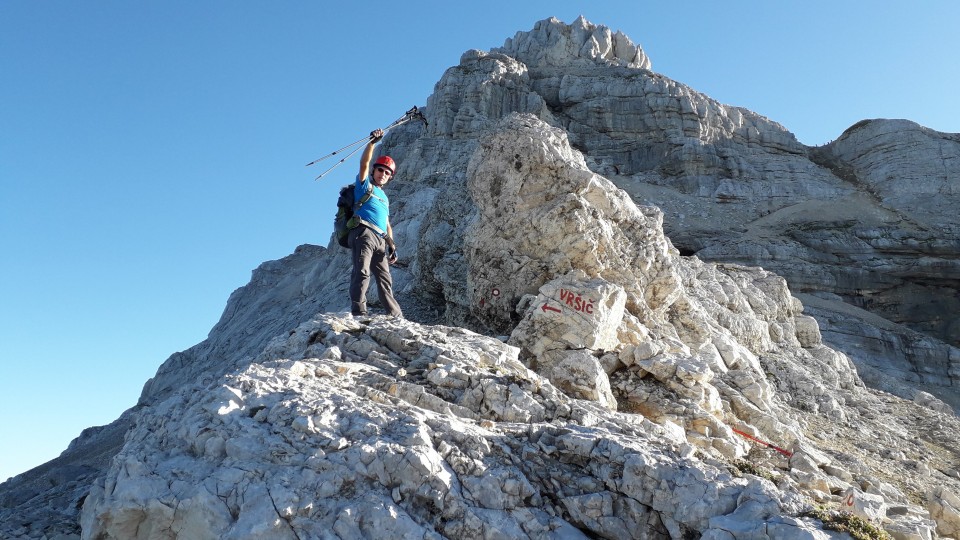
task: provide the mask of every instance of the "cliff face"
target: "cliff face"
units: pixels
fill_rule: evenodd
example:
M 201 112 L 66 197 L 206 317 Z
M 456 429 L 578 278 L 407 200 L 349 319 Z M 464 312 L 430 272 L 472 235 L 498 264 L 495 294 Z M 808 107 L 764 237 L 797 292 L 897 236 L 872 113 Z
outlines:
M 84 538 L 413 536 L 418 537 L 826 537 L 823 522 L 808 515 L 815 502 L 872 518 L 899 539 L 960 535 L 960 464 L 957 416 L 960 355 L 956 346 L 956 208 L 958 138 L 904 122 L 877 121 L 858 123 L 827 147 L 806 148 L 781 126 L 749 111 L 724 105 L 651 71 L 649 58 L 626 37 L 580 19 L 570 25 L 547 19 L 490 52 L 469 51 L 438 82 L 424 109 L 430 126 L 409 123 L 390 131 L 381 147 L 401 164 L 391 191 L 394 232 L 404 259 L 393 275 L 408 321 L 346 318 L 347 250 L 307 246 L 255 270 L 251 283 L 235 292 L 207 340 L 168 359 L 144 387 L 139 404 L 114 424 L 80 437 L 60 459 L 2 485 L 0 536 L 78 534 L 77 509 L 81 507 Z M 864 380 L 901 398 L 868 389 Z

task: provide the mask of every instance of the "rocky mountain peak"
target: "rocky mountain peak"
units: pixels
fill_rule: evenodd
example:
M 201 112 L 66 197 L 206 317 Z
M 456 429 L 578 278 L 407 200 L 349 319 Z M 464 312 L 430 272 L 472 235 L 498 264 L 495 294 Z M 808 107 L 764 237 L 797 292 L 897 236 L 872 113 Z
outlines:
M 389 151 L 426 166 L 411 175 L 433 185 L 443 170 L 445 182 L 436 192 L 442 201 L 458 200 L 466 175 L 465 165 L 479 136 L 511 112 L 529 113 L 563 130 L 590 170 L 609 179 L 639 203 L 660 208 L 666 233 L 681 253 L 709 260 L 760 266 L 782 275 L 823 325 L 829 343 L 850 355 L 871 384 L 910 399 L 918 392 L 931 393 L 960 408 L 960 324 L 958 230 L 954 209 L 960 203 L 956 186 L 960 175 L 960 138 L 901 120 L 876 119 L 855 124 L 831 144 L 814 148 L 803 146 L 783 125 L 744 109 L 721 104 L 689 87 L 648 70 L 582 57 L 581 49 L 594 33 L 608 31 L 580 20 L 569 26 L 549 19 L 490 53 L 471 52 L 445 73 L 427 104 L 432 127 L 421 133 L 400 135 Z M 445 252 L 457 253 L 464 221 L 440 205 L 421 222 L 417 242 L 427 268 L 435 268 Z M 421 272 L 416 278 L 447 299 L 462 297 L 457 283 Z M 443 163 L 434 163 L 437 139 L 461 141 L 443 155 Z M 474 202 L 450 205 L 469 214 Z M 883 332 L 877 332 L 873 316 L 885 320 Z M 553 66 L 563 58 L 567 68 Z M 451 230 L 457 242 L 448 243 Z
M 568 26 L 554 17 L 537 22 L 531 31 L 519 32 L 512 38 L 508 38 L 503 47 L 491 51 L 512 57 L 532 68 L 544 68 L 548 67 L 569 69 L 574 66 L 620 66 L 650 70 L 651 62 L 640 46 L 635 44 L 620 31 L 613 32 L 607 27 L 590 23 L 581 16 Z
M 290 256 L 260 265 L 247 285 L 231 295 L 222 318 L 204 342 L 167 360 L 145 386 L 138 405 L 109 427 L 87 430 L 58 461 L 9 481 L 0 490 L 0 534 L 11 537 L 156 538 L 357 538 L 375 536 L 430 538 L 838 538 L 851 513 L 900 539 L 960 536 L 960 422 L 952 409 L 960 355 L 931 328 L 944 320 L 901 311 L 910 293 L 938 291 L 946 307 L 955 288 L 955 224 L 946 209 L 954 194 L 956 136 L 920 129 L 878 120 L 854 126 L 830 146 L 809 149 L 773 120 L 722 104 L 649 70 L 649 59 L 627 38 L 580 19 L 569 26 L 550 18 L 491 52 L 470 51 L 445 73 L 424 107 L 430 124 L 404 124 L 385 137 L 382 150 L 399 159 L 398 182 L 390 184 L 394 234 L 405 259 L 393 276 L 407 319 L 345 316 L 349 255 L 338 246 L 302 246 Z

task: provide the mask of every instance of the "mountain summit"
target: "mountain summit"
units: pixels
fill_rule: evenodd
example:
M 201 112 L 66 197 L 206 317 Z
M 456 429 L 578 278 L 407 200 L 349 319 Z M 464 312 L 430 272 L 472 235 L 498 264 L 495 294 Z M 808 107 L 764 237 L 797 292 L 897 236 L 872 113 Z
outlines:
M 580 18 L 570 26 L 549 18 L 491 51 L 468 51 L 444 74 L 423 109 L 430 124 L 405 124 L 387 134 L 382 148 L 401 164 L 390 190 L 396 243 L 409 258 L 394 273 L 395 288 L 408 319 L 346 316 L 349 254 L 337 246 L 302 246 L 285 259 L 263 263 L 233 296 L 206 341 L 170 357 L 145 385 L 139 403 L 112 425 L 85 431 L 60 458 L 0 486 L 0 535 L 11 538 L 368 538 L 841 538 L 856 527 L 899 538 L 959 537 L 960 528 L 960 423 L 952 407 L 960 406 L 956 314 L 958 138 L 898 120 L 860 122 L 826 147 L 807 148 L 779 124 L 743 109 L 723 105 L 653 71 L 645 52 L 625 36 Z

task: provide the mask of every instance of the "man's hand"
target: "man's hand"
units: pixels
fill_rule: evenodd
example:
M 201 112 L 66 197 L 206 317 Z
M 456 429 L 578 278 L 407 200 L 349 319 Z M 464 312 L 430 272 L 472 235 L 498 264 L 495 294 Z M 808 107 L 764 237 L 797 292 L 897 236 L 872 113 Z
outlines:
M 382 129 L 378 128 L 370 133 L 370 141 L 374 143 L 378 142 L 383 138 L 384 132 Z
M 396 246 L 393 239 L 389 236 L 386 240 L 387 245 L 388 263 L 390 264 L 394 264 L 397 262 L 398 258 Z

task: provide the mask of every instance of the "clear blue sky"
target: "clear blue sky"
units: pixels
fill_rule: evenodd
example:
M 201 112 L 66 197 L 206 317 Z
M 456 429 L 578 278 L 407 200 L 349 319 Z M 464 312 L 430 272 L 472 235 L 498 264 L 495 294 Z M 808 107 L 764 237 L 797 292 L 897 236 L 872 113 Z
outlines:
M 783 124 L 807 144 L 826 143 L 861 118 L 907 118 L 941 131 L 960 132 L 959 1 L 806 0 L 802 2 L 622 1 L 356 2 L 210 0 L 78 1 L 1 0 L 0 5 L 0 365 L 0 481 L 57 456 L 84 427 L 108 423 L 136 401 L 143 383 L 169 355 L 202 341 L 220 315 L 230 292 L 246 283 L 256 265 L 289 254 L 298 244 L 328 242 L 338 176 L 317 183 L 304 164 L 396 119 L 413 105 L 424 105 L 437 79 L 469 49 L 490 49 L 549 15 L 570 23 L 579 15 L 625 33 L 646 50 L 655 70 L 727 104 L 746 107 Z M 354 174 L 355 157 L 341 175 Z

